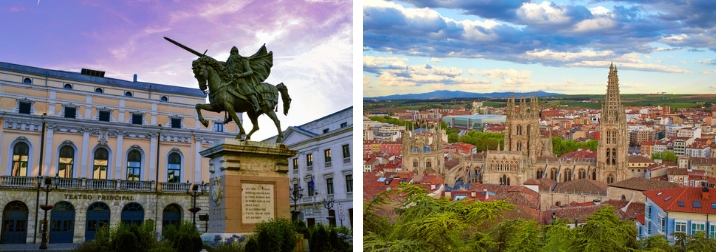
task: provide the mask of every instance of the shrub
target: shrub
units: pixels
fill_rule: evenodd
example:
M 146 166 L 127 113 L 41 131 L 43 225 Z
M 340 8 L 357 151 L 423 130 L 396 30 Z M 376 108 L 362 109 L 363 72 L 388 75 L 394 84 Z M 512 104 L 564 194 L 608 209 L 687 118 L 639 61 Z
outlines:
M 261 246 L 262 250 L 267 251 L 272 251 L 291 252 L 297 242 L 295 227 L 291 220 L 283 218 L 269 221 L 264 221 L 257 225 L 254 231 L 257 237 L 257 241 Z
M 126 228 L 122 228 L 124 225 L 119 225 L 121 226 L 117 230 L 116 236 L 113 237 L 113 251 L 142 251 L 137 238 L 135 234 L 130 231 Z
M 311 234 L 310 235 L 310 230 L 302 220 L 298 220 L 300 221 L 294 222 L 294 224 L 296 228 L 296 232 L 300 234 L 303 234 L 303 238 L 305 239 L 309 239 Z
M 245 252 L 259 252 L 259 245 L 257 239 L 253 237 L 251 237 L 245 246 Z
M 313 227 L 312 234 L 309 240 L 309 251 L 332 251 L 329 234 L 324 226 L 320 224 Z
M 173 226 L 169 226 L 163 229 L 163 240 L 167 241 L 172 244 L 172 246 L 175 250 L 180 252 L 187 251 L 195 252 L 202 250 L 203 242 L 193 223 L 189 222 L 183 222 L 178 229 Z
M 119 251 L 146 252 L 154 248 L 159 246 L 156 240 L 156 236 L 153 231 L 154 225 L 146 223 L 140 226 L 125 224 L 121 223 L 112 228 L 105 226 L 100 227 L 96 233 L 94 241 L 84 243 L 83 245 L 75 249 L 74 251 L 110 251 L 108 252 Z

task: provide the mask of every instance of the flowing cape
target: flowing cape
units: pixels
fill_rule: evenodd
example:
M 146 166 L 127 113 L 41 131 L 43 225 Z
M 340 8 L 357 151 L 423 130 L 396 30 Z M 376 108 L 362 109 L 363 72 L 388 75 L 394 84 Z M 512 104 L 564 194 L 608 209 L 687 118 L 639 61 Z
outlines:
M 265 44 L 255 53 L 251 56 L 247 58 L 249 60 L 249 64 L 253 72 L 253 73 L 250 77 L 250 83 L 256 85 L 264 81 L 269 77 L 272 65 L 273 65 L 273 55 L 271 51 L 267 51 Z

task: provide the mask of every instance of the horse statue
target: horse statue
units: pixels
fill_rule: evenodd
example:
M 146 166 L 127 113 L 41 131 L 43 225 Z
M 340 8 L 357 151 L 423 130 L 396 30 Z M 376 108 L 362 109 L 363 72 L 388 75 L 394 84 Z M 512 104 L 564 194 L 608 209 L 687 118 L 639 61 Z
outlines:
M 274 110 L 277 110 L 279 93 L 283 103 L 283 114 L 287 115 L 291 101 L 287 88 L 282 82 L 277 85 L 261 82 L 255 85 L 248 83 L 256 93 L 258 105 L 252 104 L 251 100 L 237 88 L 235 77 L 240 75 L 230 73 L 225 63 L 199 53 L 172 40 L 164 37 L 169 41 L 193 53 L 200 57 L 192 62 L 192 70 L 201 90 L 209 93 L 209 104 L 196 104 L 197 113 L 201 124 L 208 128 L 208 121 L 203 118 L 201 110 L 216 112 L 225 112 L 228 116 L 223 123 L 235 122 L 240 130 L 235 139 L 249 140 L 254 132 L 259 129 L 257 118 L 263 114 L 271 118 L 275 125 L 278 133 L 276 143 L 280 143 L 283 139 L 280 123 Z M 265 45 L 253 56 L 248 58 L 249 61 L 258 55 L 262 57 L 270 57 L 268 63 L 263 62 L 263 71 L 258 70 L 254 79 L 262 81 L 268 76 L 272 62 L 272 56 L 271 52 L 266 53 Z M 247 135 L 242 126 L 236 112 L 243 112 L 247 114 L 253 126 Z M 242 139 L 243 134 L 246 138 Z

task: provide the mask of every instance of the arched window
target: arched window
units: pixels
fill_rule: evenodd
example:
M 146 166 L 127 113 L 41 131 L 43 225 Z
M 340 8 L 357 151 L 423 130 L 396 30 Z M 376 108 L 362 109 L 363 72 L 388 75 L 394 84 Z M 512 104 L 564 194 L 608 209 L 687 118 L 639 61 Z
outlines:
M 163 102 L 167 102 L 168 101 L 168 97 L 167 96 L 163 96 L 159 99 Z
M 555 180 L 555 181 L 558 180 L 557 175 L 558 171 L 557 168 L 552 168 L 550 174 L 550 179 Z
M 539 179 L 543 177 L 544 173 L 543 168 L 542 170 L 541 168 L 537 170 L 536 174 L 536 178 Z
M 59 178 L 72 178 L 73 173 L 74 161 L 74 148 L 68 145 L 64 145 L 64 146 L 60 148 L 59 160 L 58 173 Z
M 64 89 L 72 89 L 72 85 L 68 83 L 67 82 L 64 86 Z
M 527 129 L 526 135 L 527 134 L 529 137 L 531 129 L 531 125 L 528 124 L 526 129 Z
M 573 180 L 572 179 L 571 173 L 571 169 L 565 169 L 564 180 L 563 180 L 564 182 L 569 181 Z
M 522 127 L 523 126 L 519 125 L 517 127 L 517 135 L 522 135 Z
M 31 78 L 27 78 L 27 77 L 23 79 L 23 83 L 26 84 L 32 84 L 32 80 Z
M 107 179 L 108 163 L 108 159 L 109 155 L 108 151 L 104 148 L 97 148 L 94 153 L 93 174 L 93 179 Z
M 612 164 L 615 165 L 616 163 L 617 156 L 616 149 L 614 148 L 610 150 L 612 150 Z
M 516 143 L 517 151 L 521 151 L 522 147 L 522 143 L 520 142 L 518 142 Z
M 578 179 L 582 179 L 587 177 L 587 174 L 585 169 L 580 169 L 578 175 Z
M 26 143 L 20 142 L 15 145 L 13 149 L 12 173 L 12 176 L 26 176 L 27 174 L 29 147 Z
M 140 181 L 141 157 L 141 153 L 137 150 L 132 150 L 128 153 L 127 172 L 126 180 L 131 181 Z
M 103 89 L 101 88 L 95 88 L 95 93 L 103 93 Z
M 169 155 L 168 160 L 168 167 L 167 165 L 168 173 L 167 182 L 172 183 L 177 183 L 181 182 L 181 157 L 178 153 L 174 152 Z
M 121 215 L 121 222 L 125 224 L 140 225 L 144 222 L 144 210 L 141 204 L 136 202 L 132 202 L 125 205 L 122 210 Z
M 596 171 L 593 171 L 592 174 L 592 179 L 595 180 L 596 180 L 597 174 L 596 176 Z
M 614 181 L 615 179 L 613 175 L 614 174 L 609 174 L 607 177 L 607 183 L 610 184 L 616 182 Z
M 505 175 L 504 175 L 500 177 L 500 185 L 510 185 L 510 178 Z
M 132 97 L 133 96 L 132 92 L 128 91 L 126 91 L 125 94 L 126 97 Z

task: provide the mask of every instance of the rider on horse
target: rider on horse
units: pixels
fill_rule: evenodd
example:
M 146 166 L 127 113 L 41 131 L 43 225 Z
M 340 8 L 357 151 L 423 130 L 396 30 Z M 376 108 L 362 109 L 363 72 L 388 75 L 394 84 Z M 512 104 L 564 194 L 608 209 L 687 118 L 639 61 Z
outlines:
M 248 98 L 250 103 L 253 105 L 255 112 L 259 112 L 261 109 L 256 96 L 259 94 L 255 91 L 255 86 L 262 81 L 255 78 L 248 58 L 243 57 L 239 55 L 237 47 L 233 46 L 230 52 L 230 55 L 226 62 L 226 69 L 230 76 L 232 82 L 240 93 Z

